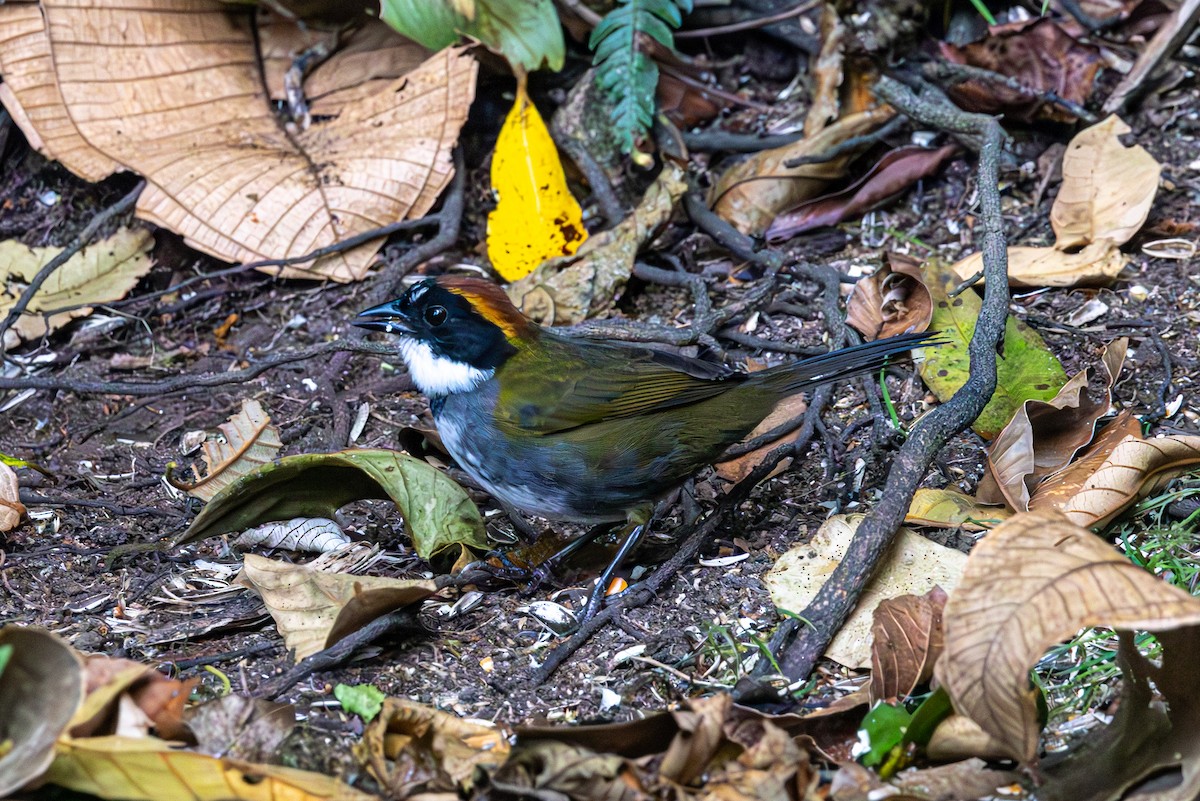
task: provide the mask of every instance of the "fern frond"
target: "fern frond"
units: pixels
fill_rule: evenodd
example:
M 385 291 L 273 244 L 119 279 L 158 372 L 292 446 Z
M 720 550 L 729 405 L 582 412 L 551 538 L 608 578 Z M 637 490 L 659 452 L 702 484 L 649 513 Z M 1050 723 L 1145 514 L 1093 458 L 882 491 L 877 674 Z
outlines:
M 674 48 L 673 31 L 682 24 L 682 13 L 691 12 L 692 0 L 619 0 L 618 5 L 603 18 L 593 31 L 589 44 L 593 51 L 597 85 L 601 91 L 613 104 L 614 132 L 624 153 L 632 152 L 636 138 L 648 132 L 653 122 L 655 110 L 655 94 L 658 81 L 658 68 L 655 62 L 642 51 L 638 44 L 639 34 L 644 34 L 668 48 Z

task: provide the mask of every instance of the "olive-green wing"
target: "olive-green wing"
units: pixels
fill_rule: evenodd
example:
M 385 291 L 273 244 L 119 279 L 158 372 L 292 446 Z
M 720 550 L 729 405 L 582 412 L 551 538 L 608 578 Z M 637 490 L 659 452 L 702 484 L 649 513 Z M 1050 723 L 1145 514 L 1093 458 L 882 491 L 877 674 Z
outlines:
M 554 340 L 536 354 L 520 353 L 509 359 L 498 371 L 501 389 L 496 414 L 498 423 L 529 433 L 546 434 L 570 430 L 593 423 L 661 411 L 718 396 L 744 379 L 744 375 L 713 363 L 646 348 L 614 346 L 590 342 Z M 581 352 L 588 369 L 579 368 Z

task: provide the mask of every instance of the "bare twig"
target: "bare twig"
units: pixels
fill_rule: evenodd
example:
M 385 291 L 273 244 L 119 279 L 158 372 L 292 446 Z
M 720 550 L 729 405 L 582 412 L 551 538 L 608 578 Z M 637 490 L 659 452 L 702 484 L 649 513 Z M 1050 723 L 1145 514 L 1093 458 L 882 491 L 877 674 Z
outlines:
M 981 242 L 986 280 L 984 300 L 969 348 L 971 366 L 968 381 L 954 396 L 920 421 L 897 454 L 879 502 L 860 524 L 842 561 L 800 617 L 811 625 L 787 627 L 791 640 L 784 646 L 778 660 L 786 678 L 793 682 L 808 676 L 820 655 L 851 612 L 894 538 L 915 491 L 945 440 L 970 425 L 994 392 L 996 380 L 996 348 L 1004 331 L 1008 302 L 1007 258 L 998 184 L 999 165 L 1006 135 L 996 120 L 987 116 L 962 113 L 930 91 L 919 96 L 898 82 L 885 76 L 876 87 L 877 95 L 910 117 L 925 120 L 936 117 L 946 129 L 968 134 L 982 143 L 980 167 Z M 764 697 L 759 675 L 739 683 L 736 693 L 743 699 Z

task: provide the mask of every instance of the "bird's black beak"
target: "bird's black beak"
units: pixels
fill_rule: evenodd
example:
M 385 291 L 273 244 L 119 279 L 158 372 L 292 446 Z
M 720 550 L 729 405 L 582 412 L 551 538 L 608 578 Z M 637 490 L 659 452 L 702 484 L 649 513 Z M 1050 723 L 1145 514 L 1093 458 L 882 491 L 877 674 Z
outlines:
M 352 322 L 355 326 L 370 330 L 377 330 L 395 334 L 412 334 L 413 330 L 406 320 L 406 315 L 399 309 L 398 300 L 394 300 L 360 312 Z

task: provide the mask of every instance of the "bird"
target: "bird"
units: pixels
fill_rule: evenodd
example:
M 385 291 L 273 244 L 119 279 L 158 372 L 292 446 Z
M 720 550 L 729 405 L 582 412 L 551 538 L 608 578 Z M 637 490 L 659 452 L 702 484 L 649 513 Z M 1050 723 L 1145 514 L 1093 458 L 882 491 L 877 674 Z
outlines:
M 363 311 L 352 321 L 356 327 L 396 335 L 398 350 L 416 387 L 427 397 L 436 427 L 446 451 L 492 497 L 527 514 L 550 520 L 609 526 L 625 523 L 621 545 L 595 586 L 581 617 L 589 618 L 601 607 L 609 578 L 645 532 L 656 503 L 748 435 L 785 398 L 812 387 L 881 368 L 890 358 L 935 341 L 936 334 L 907 333 L 748 373 L 720 363 L 633 343 L 585 338 L 547 328 L 523 316 L 499 285 L 478 277 L 443 275 L 419 280 L 398 298 Z

